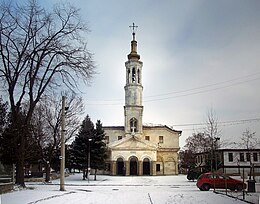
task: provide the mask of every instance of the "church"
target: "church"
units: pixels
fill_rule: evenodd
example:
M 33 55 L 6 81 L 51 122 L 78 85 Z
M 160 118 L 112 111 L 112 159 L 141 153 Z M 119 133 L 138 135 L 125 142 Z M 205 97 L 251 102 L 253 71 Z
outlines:
M 129 26 L 133 29 L 132 35 L 131 48 L 130 54 L 126 55 L 128 59 L 125 63 L 126 73 L 126 83 L 124 87 L 125 93 L 124 118 L 124 126 L 103 126 L 106 136 L 106 141 L 108 148 L 109 175 L 115 175 L 174 175 L 178 174 L 178 162 L 179 138 L 181 135 L 182 131 L 175 130 L 165 125 L 155 125 L 149 126 L 143 125 L 143 114 L 142 95 L 143 91 L 142 80 L 142 75 L 143 63 L 140 59 L 140 56 L 137 52 L 137 44 L 135 32 L 136 27 L 133 23 L 133 26 Z

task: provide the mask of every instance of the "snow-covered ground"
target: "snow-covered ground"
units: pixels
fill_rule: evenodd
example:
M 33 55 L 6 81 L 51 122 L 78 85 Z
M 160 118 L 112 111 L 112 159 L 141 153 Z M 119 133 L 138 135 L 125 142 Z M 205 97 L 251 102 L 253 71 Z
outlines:
M 5 194 L 1 195 L 1 200 L 0 204 L 54 204 L 122 204 L 187 204 L 191 203 L 208 204 L 241 204 L 245 202 L 222 195 L 213 193 L 213 191 L 203 192 L 196 187 L 196 182 L 188 181 L 184 175 L 174 176 L 133 176 L 122 177 L 114 176 L 97 176 L 97 181 L 93 181 L 93 175 L 90 176 L 90 181 L 82 181 L 82 174 L 76 174 L 65 178 L 65 191 L 59 191 L 59 180 L 55 180 L 51 184 L 33 183 L 27 183 L 27 190 L 18 190 Z

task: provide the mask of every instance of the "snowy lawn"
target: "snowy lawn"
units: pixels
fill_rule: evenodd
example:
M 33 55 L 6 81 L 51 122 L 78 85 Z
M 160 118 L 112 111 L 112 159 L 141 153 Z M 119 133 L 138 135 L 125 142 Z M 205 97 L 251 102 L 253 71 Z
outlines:
M 191 203 L 208 204 L 238 204 L 246 203 L 223 195 L 213 193 L 212 191 L 204 192 L 200 191 L 196 186 L 196 182 L 187 181 L 186 176 L 181 175 L 177 176 L 133 176 L 123 177 L 113 176 L 97 176 L 97 181 L 93 181 L 93 176 L 91 175 L 90 181 L 82 181 L 82 174 L 75 174 L 66 178 L 65 183 L 65 187 L 66 191 L 59 191 L 59 180 L 55 180 L 51 184 L 35 183 L 27 183 L 28 190 L 17 190 L 10 193 L 4 194 L 1 196 L 2 202 L 1 204 L 32 204 L 36 203 L 43 204 L 69 204 L 67 203 L 76 204 L 152 204 L 187 204 Z

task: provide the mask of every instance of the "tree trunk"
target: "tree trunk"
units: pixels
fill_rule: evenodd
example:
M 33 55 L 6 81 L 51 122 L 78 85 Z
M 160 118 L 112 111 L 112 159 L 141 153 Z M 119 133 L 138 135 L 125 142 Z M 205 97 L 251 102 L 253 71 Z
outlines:
M 45 182 L 50 182 L 50 163 L 48 162 L 46 162 L 45 165 L 46 176 L 45 177 Z
M 21 158 L 17 161 L 16 166 L 16 184 L 21 185 L 19 186 L 25 187 L 24 178 L 24 162 L 22 158 Z
M 83 180 L 86 180 L 86 171 L 84 167 L 83 170 Z
M 25 150 L 25 141 L 24 134 L 22 133 L 19 134 L 20 139 L 18 143 L 17 159 L 16 164 L 16 184 L 21 185 L 19 186 L 25 187 L 24 178 L 24 166 Z
M 95 173 L 94 180 L 96 181 L 97 169 L 95 169 Z

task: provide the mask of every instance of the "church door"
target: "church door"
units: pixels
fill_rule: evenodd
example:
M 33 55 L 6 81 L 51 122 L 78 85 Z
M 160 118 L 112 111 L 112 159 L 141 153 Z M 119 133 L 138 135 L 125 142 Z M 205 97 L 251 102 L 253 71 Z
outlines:
M 150 175 L 150 162 L 148 158 L 145 158 L 143 161 L 143 175 Z
M 138 170 L 137 172 L 138 169 L 136 168 L 138 167 L 137 164 L 137 158 L 136 157 L 132 157 L 130 160 L 130 175 L 137 175 Z
M 124 175 L 124 163 L 122 158 L 118 158 L 117 161 L 117 175 Z

